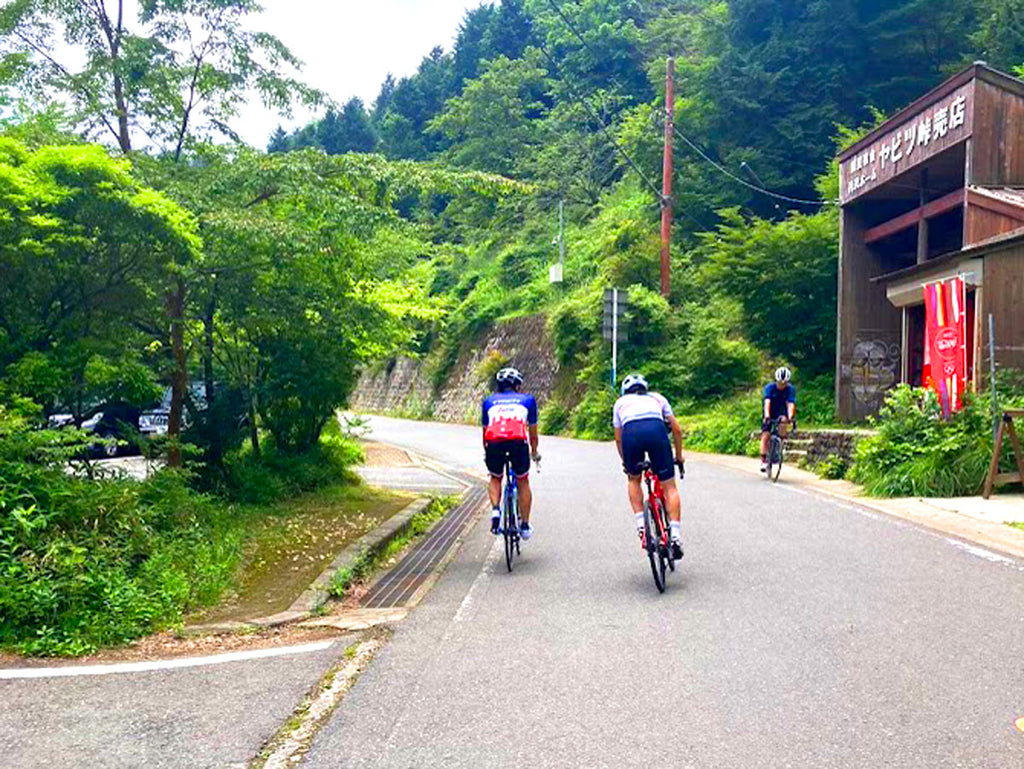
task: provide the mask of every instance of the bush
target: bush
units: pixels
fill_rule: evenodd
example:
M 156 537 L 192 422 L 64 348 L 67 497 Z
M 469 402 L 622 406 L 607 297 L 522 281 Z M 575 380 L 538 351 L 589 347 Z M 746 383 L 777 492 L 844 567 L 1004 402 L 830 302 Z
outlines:
M 612 424 L 612 412 L 616 397 L 614 392 L 609 387 L 595 387 L 588 389 L 583 399 L 572 412 L 571 419 L 572 432 L 574 436 L 585 439 L 594 440 L 610 440 L 615 436 Z
M 830 480 L 840 480 L 845 478 L 850 468 L 849 463 L 841 457 L 835 455 L 831 455 L 814 466 L 813 470 L 819 477 Z
M 752 391 L 746 395 L 721 402 L 705 413 L 692 416 L 681 415 L 684 431 L 684 446 L 689 449 L 713 453 L 754 456 L 759 452 L 759 442 L 750 438 L 751 433 L 760 430 L 761 399 L 759 391 Z
M 828 373 L 794 384 L 797 388 L 798 398 L 797 406 L 799 422 L 804 425 L 828 426 L 836 424 L 834 373 Z
M 497 373 L 508 365 L 510 359 L 506 354 L 498 350 L 490 350 L 484 358 L 477 365 L 474 372 L 476 380 L 478 384 L 485 385 L 492 389 L 495 383 L 494 379 Z
M 86 653 L 98 647 L 123 642 L 179 621 L 187 610 L 216 599 L 227 585 L 242 555 L 242 535 L 231 509 L 191 490 L 183 476 L 166 470 L 145 483 L 121 479 L 93 480 L 67 475 L 62 464 L 13 461 L 8 453 L 0 465 L 0 644 L 26 654 L 72 655 Z M 10 432 L 0 442 L 9 443 Z
M 563 434 L 568 430 L 571 412 L 565 405 L 557 401 L 548 401 L 541 407 L 539 415 L 539 431 L 546 435 L 558 435 Z
M 254 504 L 267 504 L 330 484 L 353 479 L 349 468 L 363 460 L 362 450 L 356 442 L 342 435 L 336 419 L 330 421 L 325 429 L 318 445 L 301 454 L 283 453 L 270 446 L 257 458 L 249 449 L 233 453 L 225 462 L 225 481 L 219 492 L 232 501 Z
M 942 418 L 938 399 L 933 391 L 901 385 L 889 393 L 878 417 L 872 420 L 878 434 L 865 438 L 858 445 L 851 479 L 863 485 L 867 495 L 887 497 L 908 496 L 943 497 L 970 495 L 978 493 L 991 458 L 992 446 L 991 423 L 984 403 L 969 397 L 964 409 L 948 420 Z

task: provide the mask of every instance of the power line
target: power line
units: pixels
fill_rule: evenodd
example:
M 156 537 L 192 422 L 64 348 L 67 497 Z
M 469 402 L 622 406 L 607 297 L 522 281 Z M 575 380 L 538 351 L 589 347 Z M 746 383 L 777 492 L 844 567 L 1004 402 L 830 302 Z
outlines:
M 772 198 L 796 204 L 824 206 L 835 205 L 837 201 L 816 199 L 816 200 L 797 198 L 777 193 L 752 183 L 733 173 L 710 157 L 695 143 L 686 136 L 677 128 L 673 126 L 674 133 L 680 138 L 703 159 L 724 175 L 736 182 L 754 191 Z
M 567 89 L 572 99 L 585 109 L 592 119 L 596 121 L 600 130 L 623 158 L 633 171 L 652 189 L 660 201 L 662 195 L 660 190 L 642 170 L 639 166 L 611 134 L 602 118 L 597 114 L 585 99 L 577 94 L 570 83 L 564 76 L 559 66 L 543 45 L 538 44 L 538 48 L 558 74 L 561 81 Z
M 780 194 L 749 182 L 734 174 L 708 156 L 704 151 L 681 132 L 677 127 L 673 126 L 674 132 L 706 161 L 722 173 L 738 183 L 757 192 L 779 200 L 797 204 L 810 205 L 834 205 L 835 201 L 801 199 Z M 548 0 L 549 4 L 562 21 L 580 42 L 595 58 L 600 58 L 555 0 Z

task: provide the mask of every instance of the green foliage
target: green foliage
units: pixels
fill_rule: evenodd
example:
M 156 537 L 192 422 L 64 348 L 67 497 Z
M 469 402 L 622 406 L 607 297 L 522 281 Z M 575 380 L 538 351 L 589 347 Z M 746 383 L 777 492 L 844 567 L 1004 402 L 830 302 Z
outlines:
M 686 398 L 701 399 L 733 395 L 739 390 L 748 389 L 757 383 L 759 353 L 750 343 L 731 332 L 730 314 L 735 318 L 735 313 L 725 302 L 713 302 L 705 307 L 690 305 L 685 309 L 690 317 L 690 333 L 679 357 L 682 373 L 680 384 Z
M 568 407 L 556 400 L 547 400 L 540 408 L 538 427 L 540 432 L 545 435 L 561 435 L 566 433 L 570 423 L 571 411 Z
M 571 423 L 573 435 L 580 438 L 592 440 L 610 440 L 615 436 L 612 424 L 612 410 L 616 397 L 616 393 L 607 387 L 588 388 L 582 400 L 572 412 Z
M 841 480 L 845 478 L 850 469 L 850 464 L 842 457 L 835 455 L 831 455 L 817 464 L 813 469 L 816 474 L 823 479 L 832 480 Z
M 493 387 L 496 375 L 500 370 L 508 365 L 509 361 L 508 355 L 499 350 L 495 349 L 489 351 L 487 354 L 477 365 L 474 372 L 477 383 Z
M 751 434 L 760 430 L 761 400 L 758 390 L 719 403 L 704 412 L 692 415 L 686 414 L 679 415 L 684 431 L 684 444 L 689 449 L 712 453 L 756 456 L 759 450 L 759 444 L 750 438 Z
M 835 425 L 837 421 L 835 410 L 835 389 L 834 374 L 826 373 L 809 379 L 805 381 L 800 380 L 799 372 L 794 380 L 798 395 L 798 422 L 805 426 L 826 426 Z
M 102 136 L 125 152 L 132 150 L 139 132 L 179 160 L 184 149 L 198 139 L 224 135 L 235 138 L 227 124 L 238 115 L 248 92 L 255 91 L 266 106 L 286 113 L 292 103 L 317 104 L 323 95 L 289 75 L 301 66 L 297 58 L 272 34 L 251 31 L 247 17 L 261 9 L 253 0 L 146 0 L 138 4 L 135 13 L 113 13 L 105 4 L 18 2 L 8 3 L 0 16 L 0 85 L 12 81 L 44 102 L 51 100 L 69 103 L 75 123 L 85 132 Z
M 725 220 L 714 233 L 702 235 L 702 251 L 707 261 L 704 273 L 711 287 L 740 301 L 750 338 L 768 352 L 792 361 L 809 375 L 825 373 L 835 366 L 836 273 L 838 240 L 838 219 L 834 209 L 812 216 L 795 214 L 778 224 L 763 220 L 746 221 L 737 210 L 722 212 Z
M 971 495 L 979 490 L 991 458 L 992 448 L 991 423 L 983 405 L 972 397 L 963 410 L 948 420 L 942 418 L 937 397 L 933 391 L 900 385 L 888 395 L 877 419 L 872 422 L 878 433 L 859 442 L 851 479 L 863 485 L 867 495 L 888 497 L 903 496 L 948 497 Z
M 0 629 L 0 646 L 31 654 L 75 655 L 124 641 L 180 620 L 186 610 L 215 599 L 229 582 L 242 551 L 242 539 L 229 509 L 189 490 L 183 476 L 167 471 L 144 483 L 118 479 L 95 480 L 66 473 L 68 453 L 76 448 L 68 434 L 31 430 L 26 422 L 0 409 Z

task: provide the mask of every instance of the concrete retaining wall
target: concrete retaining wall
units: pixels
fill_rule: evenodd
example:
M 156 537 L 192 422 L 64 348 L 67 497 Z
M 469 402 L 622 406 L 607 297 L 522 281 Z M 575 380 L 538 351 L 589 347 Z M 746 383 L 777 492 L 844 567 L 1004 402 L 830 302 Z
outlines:
M 466 342 L 455 365 L 443 373 L 443 384 L 437 393 L 433 392 L 430 372 L 423 360 L 399 358 L 378 369 L 367 370 L 361 377 L 350 404 L 353 410 L 383 413 L 403 413 L 454 422 L 476 422 L 479 418 L 479 404 L 491 387 L 482 377 L 482 364 L 493 355 L 505 356 L 509 363 L 522 371 L 526 380 L 524 388 L 543 402 L 551 395 L 559 369 L 551 342 L 546 332 L 545 318 L 539 315 L 510 320 L 498 324 L 478 339 Z

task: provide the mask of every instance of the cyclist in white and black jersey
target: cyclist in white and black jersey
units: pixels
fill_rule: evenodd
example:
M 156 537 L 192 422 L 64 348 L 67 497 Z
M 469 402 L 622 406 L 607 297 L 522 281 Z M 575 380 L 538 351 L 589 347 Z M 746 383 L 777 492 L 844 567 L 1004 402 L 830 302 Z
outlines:
M 682 558 L 681 535 L 681 499 L 675 479 L 675 465 L 683 467 L 682 442 L 682 430 L 667 400 L 660 394 L 649 391 L 647 381 L 640 374 L 631 374 L 622 382 L 622 396 L 616 401 L 613 411 L 613 422 L 617 447 L 628 479 L 628 495 L 638 531 L 642 535 L 644 522 L 643 509 L 643 491 L 641 483 L 641 465 L 645 457 L 649 457 L 652 470 L 661 482 L 670 519 L 671 538 L 674 558 Z M 666 428 L 671 430 L 675 450 L 674 457 Z

